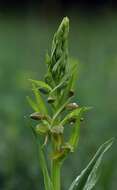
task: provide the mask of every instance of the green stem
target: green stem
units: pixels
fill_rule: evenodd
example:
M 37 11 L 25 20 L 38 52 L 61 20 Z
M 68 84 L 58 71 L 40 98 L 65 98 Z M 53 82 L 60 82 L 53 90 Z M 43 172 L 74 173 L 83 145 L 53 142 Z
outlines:
M 60 173 L 61 169 L 61 163 L 58 161 L 52 161 L 52 169 L 51 173 L 52 177 L 51 175 L 52 179 L 52 181 L 54 189 L 55 190 L 60 190 L 61 188 L 61 171 Z

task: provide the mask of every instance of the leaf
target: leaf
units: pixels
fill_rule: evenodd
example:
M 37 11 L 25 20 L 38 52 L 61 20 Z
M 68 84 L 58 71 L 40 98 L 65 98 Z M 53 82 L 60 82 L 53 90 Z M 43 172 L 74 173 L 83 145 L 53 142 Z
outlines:
M 67 77 L 64 77 L 66 78 L 62 78 L 64 79 L 53 89 L 52 90 L 50 93 L 50 95 L 51 95 L 57 91 L 58 90 L 60 90 L 66 87 L 67 83 Z
M 94 108 L 91 106 L 84 106 L 84 112 L 88 111 Z
M 41 88 L 44 88 L 48 90 L 49 91 L 53 90 L 52 89 L 48 84 L 43 81 L 41 81 L 29 79 L 30 82 L 35 84 Z
M 69 58 L 70 66 L 70 73 L 71 71 L 73 76 L 72 85 L 72 89 L 74 89 L 76 81 L 77 81 L 78 75 L 78 60 L 77 60 L 73 58 Z
M 56 74 L 58 69 L 59 69 L 59 67 L 62 61 L 63 63 L 64 61 L 64 54 L 61 55 L 61 56 L 53 67 L 52 70 L 52 72 Z
M 84 113 L 84 107 L 80 108 L 80 111 L 78 112 L 77 119 L 75 123 L 75 126 L 73 126 L 72 134 L 71 134 L 69 142 L 71 146 L 75 149 L 77 146 L 79 139 L 79 135 L 80 125 L 81 121 L 80 123 L 80 119 L 82 116 L 83 111 Z
M 40 112 L 47 114 L 47 110 L 44 102 L 38 90 L 35 85 L 36 84 L 32 84 L 33 90 L 35 97 L 38 108 Z
M 38 146 L 39 158 L 40 164 L 44 177 L 44 182 L 46 190 L 52 190 L 53 188 L 52 187 L 52 183 L 50 178 L 48 172 L 46 165 L 46 163 L 43 151 L 41 145 L 40 147 L 40 143 L 38 139 Z
M 69 95 L 69 93 L 71 89 L 73 76 L 69 76 L 69 80 L 66 88 L 65 89 L 65 90 L 60 99 L 60 100 L 59 104 L 62 105 L 65 103 L 68 98 L 70 98 Z
M 107 141 L 102 145 L 100 147 L 96 153 L 93 158 L 88 165 L 81 173 L 72 183 L 69 189 L 67 190 L 91 190 L 95 185 L 97 181 L 98 177 L 97 175 L 99 168 L 100 165 L 103 157 L 106 151 L 112 146 L 114 139 L 113 137 L 112 139 L 111 139 Z
M 34 111 L 38 112 L 39 110 L 35 102 L 28 96 L 26 98 L 30 106 Z
M 47 51 L 45 58 L 45 62 L 48 66 L 50 64 L 51 60 L 50 56 L 49 55 Z
M 47 166 L 45 158 L 43 149 L 40 143 L 40 141 L 36 133 L 35 134 L 35 129 L 34 131 L 33 127 L 31 127 L 36 140 L 37 147 L 38 151 L 38 156 L 40 164 L 41 169 L 44 177 L 45 190 L 54 190 L 52 182 L 48 172 Z
M 61 113 L 64 109 L 67 104 L 68 104 L 69 100 L 69 98 L 56 112 L 53 117 L 52 122 L 52 126 L 53 126 L 56 119 Z

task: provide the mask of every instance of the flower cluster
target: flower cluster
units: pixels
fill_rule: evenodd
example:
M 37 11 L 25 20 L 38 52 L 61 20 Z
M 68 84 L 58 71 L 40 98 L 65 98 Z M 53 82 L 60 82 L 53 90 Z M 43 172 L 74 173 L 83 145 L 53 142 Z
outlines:
M 29 96 L 27 99 L 30 105 L 34 111 L 30 116 L 31 119 L 35 120 L 34 124 L 31 128 L 36 138 L 35 137 L 38 147 L 39 159 L 40 165 L 44 178 L 45 190 L 60 190 L 61 188 L 60 173 L 63 162 L 68 155 L 75 150 L 78 145 L 79 137 L 79 133 L 80 125 L 83 120 L 82 116 L 84 112 L 90 109 L 90 107 L 82 107 L 75 102 L 72 99 L 75 94 L 74 85 L 76 81 L 77 73 L 77 64 L 74 60 L 69 58 L 68 53 L 68 45 L 69 23 L 69 18 L 65 17 L 59 27 L 53 38 L 51 53 L 46 55 L 47 73 L 43 81 L 29 79 L 32 85 L 32 90 L 36 100 L 32 100 Z M 72 183 L 69 190 L 75 190 L 76 188 L 80 190 L 91 190 L 97 182 L 97 178 L 98 169 L 100 165 L 102 158 L 104 154 L 111 146 L 113 142 L 112 138 L 101 146 L 91 161 L 85 169 L 81 173 Z M 70 133 L 66 139 L 66 129 L 69 129 Z M 49 170 L 47 160 L 51 161 Z M 49 151 L 46 148 L 46 152 L 44 147 L 48 147 Z
M 77 145 L 79 138 L 79 131 L 80 123 L 82 120 L 82 116 L 83 112 L 87 110 L 87 107 L 80 107 L 78 104 L 71 101 L 74 94 L 74 90 L 73 88 L 77 73 L 77 65 L 75 61 L 75 65 L 72 59 L 72 64 L 68 56 L 68 41 L 69 25 L 69 21 L 67 17 L 65 17 L 62 22 L 54 36 L 52 44 L 51 54 L 46 56 L 46 61 L 48 68 L 47 73 L 45 77 L 45 81 L 40 81 L 29 79 L 32 84 L 32 88 L 36 99 L 36 103 L 28 97 L 28 100 L 31 106 L 35 111 L 35 112 L 30 115 L 30 119 L 31 118 L 38 121 L 36 128 L 34 125 L 34 130 L 36 134 L 44 137 L 44 141 L 43 145 L 46 145 L 48 141 L 51 141 L 52 147 L 52 154 L 51 159 L 57 159 L 61 160 L 66 157 L 69 152 L 73 152 Z M 64 131 L 65 127 L 71 127 L 71 134 L 67 142 L 65 142 L 64 135 Z M 49 107 L 45 104 L 50 103 L 49 109 L 46 109 Z

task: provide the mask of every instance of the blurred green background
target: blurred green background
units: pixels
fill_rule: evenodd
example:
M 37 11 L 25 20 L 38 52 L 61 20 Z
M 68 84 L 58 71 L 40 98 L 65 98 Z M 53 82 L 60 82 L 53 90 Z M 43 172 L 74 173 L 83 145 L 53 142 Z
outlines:
M 74 178 L 86 165 L 94 154 L 97 149 L 103 142 L 112 137 L 117 137 L 117 62 L 117 16 L 116 11 L 114 11 L 108 7 L 104 9 L 93 9 L 87 11 L 83 10 L 71 7 L 66 10 L 64 5 L 60 10 L 60 6 L 52 7 L 48 4 L 44 3 L 47 5 L 39 8 L 39 10 L 29 7 L 28 11 L 22 10 L 21 8 L 13 10 L 9 12 L 1 10 L 0 15 L 0 190 L 34 190 L 38 189 L 43 190 L 43 181 L 39 167 L 36 153 L 36 149 L 32 133 L 29 126 L 27 117 L 31 112 L 25 97 L 31 93 L 28 78 L 42 79 L 46 68 L 44 63 L 45 55 L 48 49 L 50 49 L 53 35 L 62 19 L 63 16 L 67 15 L 70 19 L 69 51 L 71 56 L 77 58 L 79 61 L 79 79 L 77 83 L 76 94 L 76 100 L 81 105 L 87 105 L 95 107 L 87 116 L 81 129 L 81 136 L 78 151 L 67 160 L 62 172 L 63 185 L 62 189 L 67 189 Z M 116 151 L 117 143 L 115 140 L 114 145 L 105 157 L 102 167 L 101 177 L 95 189 L 96 190 L 117 190 L 117 149 Z

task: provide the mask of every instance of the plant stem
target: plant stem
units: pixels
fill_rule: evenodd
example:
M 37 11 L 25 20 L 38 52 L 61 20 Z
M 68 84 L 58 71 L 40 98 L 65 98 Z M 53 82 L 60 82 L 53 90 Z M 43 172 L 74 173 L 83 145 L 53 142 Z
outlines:
M 61 162 L 57 161 L 52 161 L 52 168 L 51 173 L 52 177 L 51 175 L 52 179 L 52 181 L 54 189 L 55 190 L 60 190 L 61 186 L 61 171 L 60 173 L 61 169 Z

